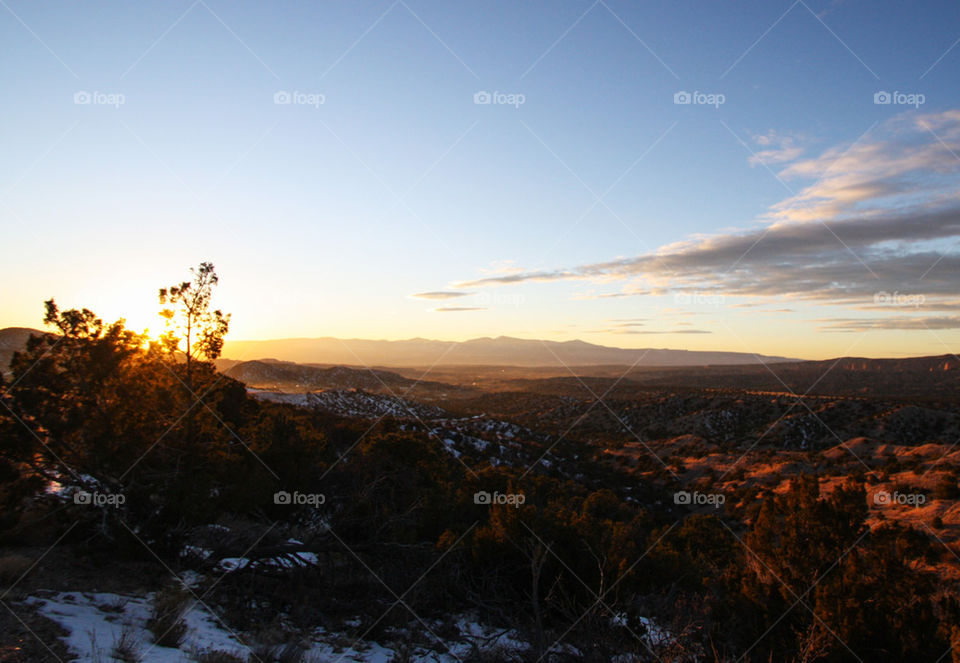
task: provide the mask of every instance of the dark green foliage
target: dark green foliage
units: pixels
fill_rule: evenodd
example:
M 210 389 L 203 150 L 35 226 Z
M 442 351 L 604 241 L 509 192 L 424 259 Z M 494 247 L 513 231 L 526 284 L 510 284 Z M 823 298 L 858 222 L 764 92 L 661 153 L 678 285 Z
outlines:
M 797 478 L 784 493 L 753 486 L 730 491 L 728 510 L 709 515 L 684 515 L 663 492 L 586 458 L 585 449 L 567 440 L 553 450 L 559 457 L 578 457 L 576 481 L 552 469 L 489 465 L 478 458 L 454 458 L 436 436 L 389 417 L 376 424 L 250 399 L 243 385 L 219 374 L 209 360 L 218 355 L 227 317 L 209 310 L 209 294 L 217 275 L 206 263 L 191 282 L 164 291 L 164 300 L 187 308 L 186 354 L 174 334 L 155 344 L 115 323 L 106 325 L 88 310 L 60 311 L 51 299 L 45 317 L 55 334 L 34 336 L 12 363 L 14 387 L 4 394 L 0 415 L 0 529 L 12 536 L 22 530 L 31 510 L 69 511 L 65 521 L 50 517 L 52 539 L 79 519 L 74 540 L 99 542 L 112 554 L 161 555 L 165 564 L 183 563 L 182 544 L 213 523 L 232 522 L 231 538 L 202 542 L 221 557 L 244 555 L 255 561 L 286 553 L 291 537 L 316 556 L 317 564 L 285 570 L 258 563 L 219 578 L 208 598 L 235 628 L 253 631 L 281 615 L 295 628 L 337 627 L 341 620 L 360 615 L 359 636 L 382 639 L 417 616 L 439 619 L 472 611 L 485 623 L 518 630 L 531 644 L 533 660 L 546 655 L 559 637 L 589 660 L 609 660 L 631 652 L 640 660 L 875 661 L 936 660 L 959 638 L 956 599 L 939 594 L 932 576 L 921 569 L 939 556 L 923 532 L 890 525 L 868 529 L 864 483 L 852 481 L 824 495 L 816 477 Z M 149 626 L 158 644 L 176 647 L 183 639 L 189 597 L 181 589 L 158 592 Z M 93 508 L 42 496 L 49 482 L 126 497 L 119 507 Z M 283 504 L 273 498 L 278 491 L 325 496 L 323 504 Z M 524 496 L 522 505 L 476 503 L 477 491 Z M 950 474 L 935 489 L 938 500 L 956 497 L 956 477 Z M 647 617 L 674 634 L 668 643 L 649 638 Z M 670 473 L 644 459 L 650 473 L 670 482 Z M 477 651 L 474 660 L 494 660 Z
M 745 538 L 747 553 L 744 566 L 753 570 L 744 574 L 744 595 L 756 608 L 763 624 L 784 617 L 757 649 L 781 655 L 797 645 L 794 635 L 822 627 L 833 635 L 828 640 L 831 653 L 825 660 L 855 660 L 852 651 L 862 658 L 876 661 L 935 660 L 946 650 L 947 644 L 937 637 L 938 619 L 932 597 L 936 586 L 932 574 L 917 570 L 911 560 L 922 560 L 930 555 L 930 540 L 914 531 L 888 524 L 871 531 L 866 527 L 866 501 L 863 488 L 853 485 L 837 488 L 828 498 L 821 495 L 816 477 L 795 479 L 788 493 L 767 499 L 751 532 Z

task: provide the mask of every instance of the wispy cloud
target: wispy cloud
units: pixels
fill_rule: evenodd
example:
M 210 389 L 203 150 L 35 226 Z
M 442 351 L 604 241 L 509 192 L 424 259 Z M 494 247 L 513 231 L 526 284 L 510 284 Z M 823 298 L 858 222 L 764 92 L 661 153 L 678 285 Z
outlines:
M 919 311 L 932 312 L 938 311 L 945 312 L 955 312 L 960 311 L 960 302 L 948 300 L 934 301 L 918 301 L 914 300 L 910 305 L 915 309 Z M 868 311 L 890 311 L 890 304 L 882 303 L 870 303 L 868 304 L 859 305 L 855 308 Z M 906 298 L 910 298 L 911 294 L 892 293 L 891 299 L 900 296 Z
M 714 332 L 709 330 L 684 328 L 676 329 L 637 329 L 632 327 L 613 326 L 608 328 L 595 329 L 587 332 L 593 334 L 641 335 L 660 335 L 683 334 L 709 334 Z M 676 323 L 678 326 L 691 323 Z
M 753 136 L 754 142 L 761 148 L 749 157 L 749 162 L 751 166 L 764 165 L 773 165 L 796 160 L 804 153 L 804 149 L 797 144 L 797 139 L 791 135 L 783 135 L 772 130 L 766 133 Z
M 468 296 L 474 294 L 473 292 L 457 291 L 432 291 L 412 294 L 410 297 L 422 299 L 435 300 L 444 300 Z
M 594 293 L 575 293 L 572 297 L 573 300 L 591 300 L 612 299 L 639 296 L 639 295 L 648 293 L 634 292 L 617 292 L 613 293 L 604 293 L 600 294 Z
M 852 144 L 830 148 L 818 156 L 794 162 L 778 173 L 782 179 L 813 181 L 762 214 L 759 228 L 679 241 L 647 254 L 548 270 L 513 270 L 453 284 L 456 289 L 557 281 L 623 282 L 625 292 L 681 292 L 708 291 L 753 298 L 783 297 L 849 306 L 870 305 L 879 291 L 921 293 L 931 305 L 956 296 L 960 282 L 960 109 L 936 114 L 907 113 L 892 119 Z
M 839 318 L 816 321 L 823 323 L 820 328 L 828 331 L 861 332 L 873 330 L 907 330 L 907 331 L 960 329 L 960 316 L 920 317 L 897 316 L 893 317 L 864 319 L 856 318 Z
M 714 332 L 709 330 L 693 329 L 676 329 L 672 330 L 610 330 L 614 333 L 633 335 L 652 335 L 675 334 L 709 334 Z

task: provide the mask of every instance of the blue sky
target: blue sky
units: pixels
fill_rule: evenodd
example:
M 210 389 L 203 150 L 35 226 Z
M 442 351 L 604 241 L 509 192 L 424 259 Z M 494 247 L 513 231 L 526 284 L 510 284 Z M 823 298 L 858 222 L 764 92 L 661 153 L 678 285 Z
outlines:
M 184 277 L 188 266 L 211 259 L 222 274 L 219 303 L 234 314 L 234 338 L 313 336 L 466 338 L 501 334 L 646 347 L 741 350 L 798 356 L 942 354 L 957 348 L 956 178 L 960 168 L 959 7 L 954 3 L 820 2 L 376 2 L 287 2 L 50 3 L 5 1 L 0 4 L 0 74 L 6 122 L 0 128 L 0 219 L 6 240 L 0 265 L 5 283 L 0 324 L 37 326 L 45 297 L 157 330 L 155 289 Z M 682 90 L 722 104 L 675 104 Z M 874 103 L 881 91 L 902 93 L 889 104 Z M 483 91 L 506 103 L 475 104 Z

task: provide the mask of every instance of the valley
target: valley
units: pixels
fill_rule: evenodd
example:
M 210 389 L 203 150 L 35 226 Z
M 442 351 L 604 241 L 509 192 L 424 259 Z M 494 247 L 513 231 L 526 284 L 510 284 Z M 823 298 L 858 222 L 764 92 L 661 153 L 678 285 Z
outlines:
M 729 368 L 711 367 L 623 370 L 624 376 L 613 377 L 614 368 L 585 368 L 575 377 L 567 369 L 466 366 L 426 370 L 406 369 L 322 368 L 276 362 L 272 371 L 250 375 L 246 363 L 233 366 L 226 373 L 246 380 L 254 397 L 376 422 L 389 417 L 442 442 L 447 451 L 473 468 L 506 464 L 524 470 L 538 463 L 565 479 L 579 475 L 577 464 L 589 463 L 608 468 L 618 476 L 619 494 L 628 499 L 633 486 L 654 485 L 671 492 L 682 490 L 724 494 L 727 514 L 750 523 L 765 495 L 784 491 L 796 476 L 815 476 L 827 492 L 851 478 L 865 482 L 872 526 L 888 520 L 916 527 L 936 543 L 937 556 L 929 562 L 943 575 L 960 579 L 960 393 L 953 388 L 960 362 L 952 356 L 898 360 L 843 360 Z M 907 504 L 885 496 L 914 495 Z M 801 392 L 812 390 L 836 389 L 836 394 Z M 831 377 L 813 377 L 820 370 L 836 373 Z

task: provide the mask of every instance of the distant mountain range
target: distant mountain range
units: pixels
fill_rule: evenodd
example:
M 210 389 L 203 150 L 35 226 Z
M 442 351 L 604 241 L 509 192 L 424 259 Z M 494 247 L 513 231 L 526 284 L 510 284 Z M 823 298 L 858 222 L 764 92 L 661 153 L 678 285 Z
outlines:
M 628 349 L 599 345 L 577 340 L 564 342 L 522 339 L 503 336 L 495 338 L 479 338 L 461 342 L 431 340 L 419 338 L 396 341 L 324 338 L 251 341 L 226 341 L 220 368 L 225 370 L 235 363 L 252 360 L 270 360 L 306 364 L 394 367 L 469 366 L 501 366 L 562 368 L 566 366 L 605 366 L 680 367 L 714 365 L 738 366 L 796 361 L 787 357 L 757 355 L 750 353 L 661 349 Z M 0 328 L 0 367 L 6 371 L 14 351 L 22 349 L 30 335 L 43 332 L 27 328 Z
M 749 353 L 660 349 L 628 349 L 598 345 L 578 340 L 563 342 L 522 339 L 503 336 L 495 338 L 479 338 L 461 342 L 438 341 L 419 338 L 396 341 L 324 338 L 253 341 L 227 341 L 223 356 L 238 360 L 271 358 L 289 362 L 363 366 L 418 367 L 464 365 L 537 367 L 614 365 L 663 366 L 739 365 L 798 361 L 790 358 L 756 355 Z
M 960 359 L 953 355 L 888 359 L 846 357 L 828 360 L 806 361 L 744 353 L 708 352 L 661 349 L 626 349 L 596 345 L 580 341 L 558 342 L 499 337 L 450 342 L 415 339 L 404 341 L 341 340 L 331 338 L 228 342 L 223 358 L 217 361 L 218 369 L 254 388 L 295 391 L 358 389 L 381 393 L 404 392 L 430 400 L 469 396 L 479 389 L 523 389 L 540 380 L 540 388 L 555 380 L 581 382 L 571 377 L 567 367 L 575 367 L 577 376 L 613 380 L 624 386 L 738 389 L 821 394 L 953 399 L 960 389 Z M 7 374 L 13 353 L 24 348 L 29 335 L 43 332 L 29 328 L 0 328 L 0 372 Z

